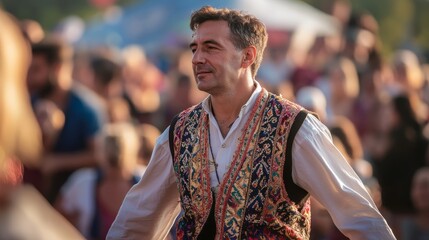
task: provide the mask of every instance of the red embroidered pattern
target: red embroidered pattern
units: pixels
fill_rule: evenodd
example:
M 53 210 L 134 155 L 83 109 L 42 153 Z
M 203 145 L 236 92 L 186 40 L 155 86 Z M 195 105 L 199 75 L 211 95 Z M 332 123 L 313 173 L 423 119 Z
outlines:
M 217 239 L 309 239 L 310 217 L 309 201 L 299 205 L 290 200 L 283 182 L 283 170 L 286 157 L 287 138 L 293 122 L 297 114 L 302 108 L 297 105 L 263 90 L 258 98 L 246 123 L 237 148 L 229 169 L 222 182 L 216 197 L 215 214 Z M 208 115 L 199 105 L 182 113 L 176 125 L 174 137 L 174 147 L 176 155 L 174 159 L 174 168 L 179 180 L 179 185 L 182 205 L 185 210 L 185 214 L 179 222 L 178 235 L 181 239 L 194 239 L 198 235 L 207 219 L 213 201 L 210 188 L 210 181 L 208 157 Z

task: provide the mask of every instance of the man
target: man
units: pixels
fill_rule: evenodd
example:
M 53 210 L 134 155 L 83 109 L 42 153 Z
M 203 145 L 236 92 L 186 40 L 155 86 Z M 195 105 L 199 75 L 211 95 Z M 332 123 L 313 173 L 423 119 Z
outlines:
M 64 43 L 59 40 L 53 39 L 47 39 L 43 41 L 32 45 L 32 61 L 28 72 L 27 81 L 29 89 L 32 95 L 32 100 L 35 107 L 41 100 L 53 102 L 64 114 L 64 124 L 52 141 L 53 143 L 51 148 L 45 150 L 45 154 L 42 158 L 41 167 L 41 171 L 50 179 L 46 191 L 46 196 L 51 203 L 54 202 L 59 190 L 73 171 L 82 167 L 95 166 L 94 150 L 95 136 L 101 128 L 102 122 L 101 118 L 97 116 L 95 108 L 79 94 L 77 90 L 72 87 L 72 49 Z M 29 182 L 37 181 L 37 175 L 32 171 L 27 171 L 24 177 L 27 177 Z M 46 137 L 53 134 L 44 134 Z
M 255 17 L 231 10 L 204 7 L 192 14 L 190 26 L 194 33 L 190 47 L 193 53 L 192 64 L 198 88 L 210 94 L 202 103 L 180 113 L 168 129 L 159 138 L 147 170 L 141 181 L 130 190 L 108 235 L 108 239 L 164 239 L 182 207 L 183 214 L 177 223 L 177 239 L 309 239 L 310 229 L 309 194 L 322 203 L 328 210 L 340 230 L 351 239 L 394 239 L 392 232 L 379 212 L 359 179 L 332 143 L 328 129 L 312 115 L 307 116 L 300 106 L 267 92 L 254 79 L 261 61 L 267 38 L 265 26 Z

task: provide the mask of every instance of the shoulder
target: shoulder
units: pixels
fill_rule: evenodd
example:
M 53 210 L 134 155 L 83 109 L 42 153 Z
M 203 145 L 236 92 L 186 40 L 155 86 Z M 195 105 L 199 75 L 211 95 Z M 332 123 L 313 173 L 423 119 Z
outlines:
M 202 103 L 199 103 L 184 110 L 177 115 L 177 118 L 183 118 L 192 115 L 199 112 L 203 110 Z
M 287 110 L 297 112 L 304 110 L 304 107 L 296 103 L 285 98 L 281 95 L 277 95 L 272 93 L 268 93 L 268 101 L 271 102 L 275 103 L 278 105 L 280 105 Z
M 326 125 L 323 124 L 317 117 L 312 114 L 307 114 L 307 115 L 300 128 L 297 135 L 296 142 L 300 144 L 304 144 L 305 143 L 314 141 L 316 139 L 324 139 L 329 141 L 333 141 L 329 130 Z
M 96 96 L 92 95 L 88 95 L 88 93 L 86 92 L 82 92 L 82 90 L 77 88 L 72 88 L 70 92 L 70 105 L 71 107 L 78 108 L 85 111 L 96 112 L 98 108 L 99 109 L 105 107 L 101 101 Z
M 104 103 L 99 101 L 91 100 L 91 97 L 87 96 L 84 92 L 82 92 L 78 89 L 72 88 L 70 95 L 69 111 L 73 112 L 82 118 L 91 119 L 97 122 L 101 123 L 105 121 L 107 112 L 107 109 Z M 92 98 L 95 99 L 97 98 Z

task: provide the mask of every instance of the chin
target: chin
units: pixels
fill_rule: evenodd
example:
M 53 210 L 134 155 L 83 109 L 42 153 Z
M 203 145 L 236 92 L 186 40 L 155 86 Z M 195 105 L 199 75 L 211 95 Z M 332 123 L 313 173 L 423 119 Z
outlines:
M 211 88 L 211 87 L 204 83 L 205 82 L 199 81 L 197 83 L 197 88 L 201 91 L 208 92 Z

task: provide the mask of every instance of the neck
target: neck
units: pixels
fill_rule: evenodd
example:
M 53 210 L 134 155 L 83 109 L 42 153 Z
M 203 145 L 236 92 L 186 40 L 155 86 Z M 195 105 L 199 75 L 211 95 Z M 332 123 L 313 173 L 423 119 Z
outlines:
M 238 117 L 242 107 L 248 100 L 252 94 L 255 88 L 255 83 L 253 82 L 247 86 L 243 86 L 239 91 L 232 92 L 231 94 L 215 95 L 211 95 L 210 98 L 211 110 L 216 120 L 221 131 L 223 137 L 227 137 L 226 136 L 235 121 Z
M 248 100 L 252 94 L 256 86 L 254 82 L 252 82 L 247 85 L 242 87 L 237 91 L 220 95 L 211 95 L 210 100 L 213 113 L 217 121 L 232 119 L 234 120 L 239 115 L 241 108 Z

